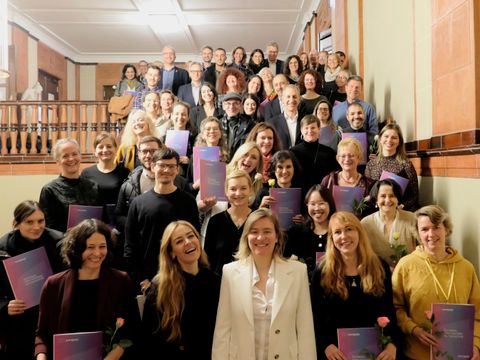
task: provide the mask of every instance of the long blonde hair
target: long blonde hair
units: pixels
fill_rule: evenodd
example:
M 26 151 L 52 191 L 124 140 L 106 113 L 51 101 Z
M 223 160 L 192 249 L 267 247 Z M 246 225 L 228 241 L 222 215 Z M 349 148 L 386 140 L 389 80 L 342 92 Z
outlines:
M 138 109 L 133 109 L 130 113 L 121 138 L 121 145 L 127 147 L 133 145 L 137 145 L 137 137 L 133 131 L 133 126 L 136 121 L 143 115 L 144 120 L 147 125 L 148 129 L 148 135 L 152 135 L 158 137 L 157 131 L 155 126 L 152 120 L 148 114 L 144 110 Z
M 329 222 L 327 246 L 324 260 L 321 264 L 321 270 L 322 274 L 320 284 L 328 295 L 336 295 L 345 301 L 348 297 L 348 290 L 345 281 L 345 265 L 341 253 L 335 246 L 333 241 L 332 224 L 337 221 L 346 226 L 350 226 L 358 232 L 359 239 L 356 251 L 357 255 L 357 267 L 358 273 L 361 279 L 361 285 L 364 293 L 376 296 L 381 296 L 385 291 L 384 284 L 385 276 L 385 272 L 381 263 L 378 257 L 373 251 L 366 233 L 357 217 L 352 212 L 335 212 L 331 217 Z
M 180 226 L 186 226 L 193 232 L 198 239 L 200 239 L 200 235 L 193 225 L 186 221 L 180 220 L 172 222 L 166 227 L 162 237 L 159 258 L 159 270 L 155 278 L 158 282 L 158 289 L 156 303 L 157 309 L 162 315 L 158 328 L 168 334 L 167 342 L 172 342 L 181 337 L 181 318 L 183 313 L 185 302 L 184 296 L 185 286 L 185 281 L 182 272 L 182 268 L 177 259 L 172 257 L 172 248 L 173 232 Z M 201 248 L 201 254 L 198 262 L 200 267 L 208 268 L 209 266 L 207 255 Z
M 227 166 L 227 175 L 238 168 L 238 162 L 249 152 L 253 149 L 257 149 L 259 156 L 259 160 L 256 169 L 249 174 L 252 180 L 253 184 L 253 189 L 255 194 L 260 190 L 263 185 L 262 181 L 263 181 L 262 173 L 263 169 L 263 157 L 259 146 L 253 141 L 248 141 L 250 142 L 246 142 L 239 147 L 233 156 L 230 162 Z

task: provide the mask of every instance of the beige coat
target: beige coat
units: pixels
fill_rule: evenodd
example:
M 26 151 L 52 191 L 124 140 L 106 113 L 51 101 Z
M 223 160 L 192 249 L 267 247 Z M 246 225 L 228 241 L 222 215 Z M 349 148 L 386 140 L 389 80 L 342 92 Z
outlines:
M 384 235 L 383 230 L 380 229 L 378 224 L 380 220 L 379 217 L 379 211 L 362 219 L 361 223 L 366 231 L 374 252 L 392 267 L 395 265 L 391 257 L 394 253 L 390 246 L 389 239 Z M 416 232 L 415 228 L 416 224 L 415 217 L 412 212 L 402 210 L 398 210 L 393 231 L 399 233 L 398 243 L 406 245 L 408 254 L 415 250 L 416 244 Z
M 271 324 L 269 338 L 268 359 L 300 360 L 316 360 L 316 349 L 306 265 L 296 261 L 275 258 L 275 285 Z M 212 359 L 217 360 L 237 359 L 242 360 L 255 360 L 255 344 L 253 310 L 252 293 L 252 277 L 253 261 L 250 257 L 245 260 L 231 263 L 224 266 L 221 287 L 213 344 Z

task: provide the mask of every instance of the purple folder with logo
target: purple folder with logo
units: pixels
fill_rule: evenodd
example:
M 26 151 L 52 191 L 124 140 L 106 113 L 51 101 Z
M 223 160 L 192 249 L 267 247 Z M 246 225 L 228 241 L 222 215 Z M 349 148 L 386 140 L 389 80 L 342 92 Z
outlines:
M 194 182 L 200 179 L 200 160 L 205 160 L 214 161 L 218 162 L 220 158 L 220 148 L 217 146 L 210 146 L 212 147 L 204 146 L 194 146 L 193 149 L 193 174 Z
M 3 264 L 13 292 L 16 299 L 25 301 L 27 308 L 35 306 L 39 304 L 41 291 L 44 283 L 47 278 L 52 275 L 52 270 L 44 246 L 30 251 L 4 260 Z
M 225 194 L 226 168 L 226 163 L 222 162 L 211 161 L 205 160 L 200 160 L 200 194 L 201 199 L 205 199 L 206 197 L 210 197 L 215 196 L 218 201 L 227 201 L 227 198 Z
M 301 193 L 301 188 L 270 188 L 270 195 L 276 199 L 275 204 L 270 206 L 271 211 L 276 215 L 279 221 L 282 230 L 288 230 L 293 224 L 292 217 L 300 213 Z
M 175 130 L 169 129 L 166 133 L 165 145 L 170 148 L 175 150 L 180 156 L 186 156 L 187 152 L 189 136 L 190 132 L 189 130 Z
M 101 331 L 96 331 L 94 332 L 83 332 L 73 333 L 55 334 L 53 337 L 53 360 L 102 360 L 102 344 L 103 336 Z

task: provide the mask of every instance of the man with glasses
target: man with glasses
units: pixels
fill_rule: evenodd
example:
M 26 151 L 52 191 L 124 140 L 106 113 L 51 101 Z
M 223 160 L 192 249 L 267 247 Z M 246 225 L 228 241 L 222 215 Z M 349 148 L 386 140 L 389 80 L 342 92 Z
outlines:
M 127 263 L 127 269 L 134 282 L 139 285 L 140 290 L 144 291 L 149 287 L 151 279 L 155 276 L 158 270 L 158 259 L 162 235 L 164 230 L 169 223 L 176 220 L 184 220 L 190 222 L 198 231 L 200 229 L 198 208 L 194 196 L 180 189 L 174 184 L 174 180 L 178 173 L 179 157 L 178 152 L 166 147 L 155 152 L 151 161 L 151 170 L 154 174 L 155 182 L 153 189 L 136 197 L 130 205 L 126 223 L 125 235 L 124 257 Z
M 155 152 L 163 147 L 162 142 L 157 138 L 153 136 L 146 136 L 141 139 L 139 143 L 138 155 L 141 165 L 134 169 L 122 185 L 120 190 L 115 212 L 116 216 L 116 227 L 119 232 L 123 234 L 125 229 L 125 225 L 129 207 L 134 198 L 152 189 L 155 184 L 155 177 L 152 168 L 152 159 Z M 175 185 L 185 191 L 188 186 L 187 181 L 181 176 L 175 178 Z
M 181 100 L 187 103 L 192 107 L 199 105 L 200 94 L 200 90 L 202 83 L 203 73 L 201 64 L 197 62 L 192 62 L 189 67 L 189 74 L 191 81 L 191 83 L 183 85 L 179 87 L 177 97 Z
M 240 94 L 232 92 L 227 94 L 223 97 L 222 104 L 224 114 L 221 119 L 224 131 L 227 137 L 227 142 L 231 157 L 235 152 L 245 141 L 249 133 L 255 124 L 252 119 L 241 114 L 242 108 L 242 98 Z

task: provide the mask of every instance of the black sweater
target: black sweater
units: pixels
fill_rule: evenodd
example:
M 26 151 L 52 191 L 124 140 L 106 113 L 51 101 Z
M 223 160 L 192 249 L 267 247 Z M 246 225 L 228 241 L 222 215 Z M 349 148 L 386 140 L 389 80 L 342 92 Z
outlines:
M 337 328 L 344 328 L 374 327 L 377 322 L 378 317 L 385 316 L 389 318 L 390 322 L 384 331 L 385 335 L 392 336 L 394 344 L 398 345 L 398 339 L 399 331 L 397 327 L 396 314 L 393 304 L 393 296 L 391 278 L 391 272 L 389 266 L 381 260 L 385 273 L 385 278 L 384 283 L 385 291 L 383 295 L 379 296 L 375 296 L 364 293 L 362 289 L 360 276 L 345 276 L 344 280 L 348 290 L 348 297 L 345 301 L 337 295 L 327 295 L 324 290 L 320 285 L 321 277 L 321 268 L 317 268 L 313 274 L 311 286 L 312 305 L 314 317 L 315 332 L 317 348 L 317 355 L 319 359 L 326 359 L 325 352 L 326 347 L 333 343 L 337 347 Z
M 164 230 L 169 223 L 176 220 L 184 220 L 189 222 L 198 230 L 200 230 L 198 207 L 193 196 L 177 188 L 175 191 L 169 194 L 158 194 L 153 189 L 145 193 L 134 198 L 129 209 L 126 223 L 124 256 L 127 263 L 129 273 L 132 278 L 137 284 L 144 279 L 152 279 L 158 271 L 158 258 L 161 240 Z
M 156 359 L 197 360 L 210 360 L 220 288 L 220 278 L 211 271 L 201 267 L 199 272 L 196 276 L 183 272 L 185 282 L 184 305 L 180 326 L 181 332 L 181 338 L 169 343 L 165 340 L 169 335 L 162 331 L 159 325 L 162 315 L 157 309 L 156 304 L 158 285 L 155 277 L 152 288 L 148 291 L 143 316 L 143 334 L 144 344 L 142 348 L 145 352 L 143 358 Z
M 40 205 L 45 211 L 47 227 L 63 232 L 67 231 L 67 226 L 69 205 L 98 205 L 98 187 L 96 183 L 84 178 L 72 179 L 60 176 L 44 186 L 41 191 L 39 201 Z

